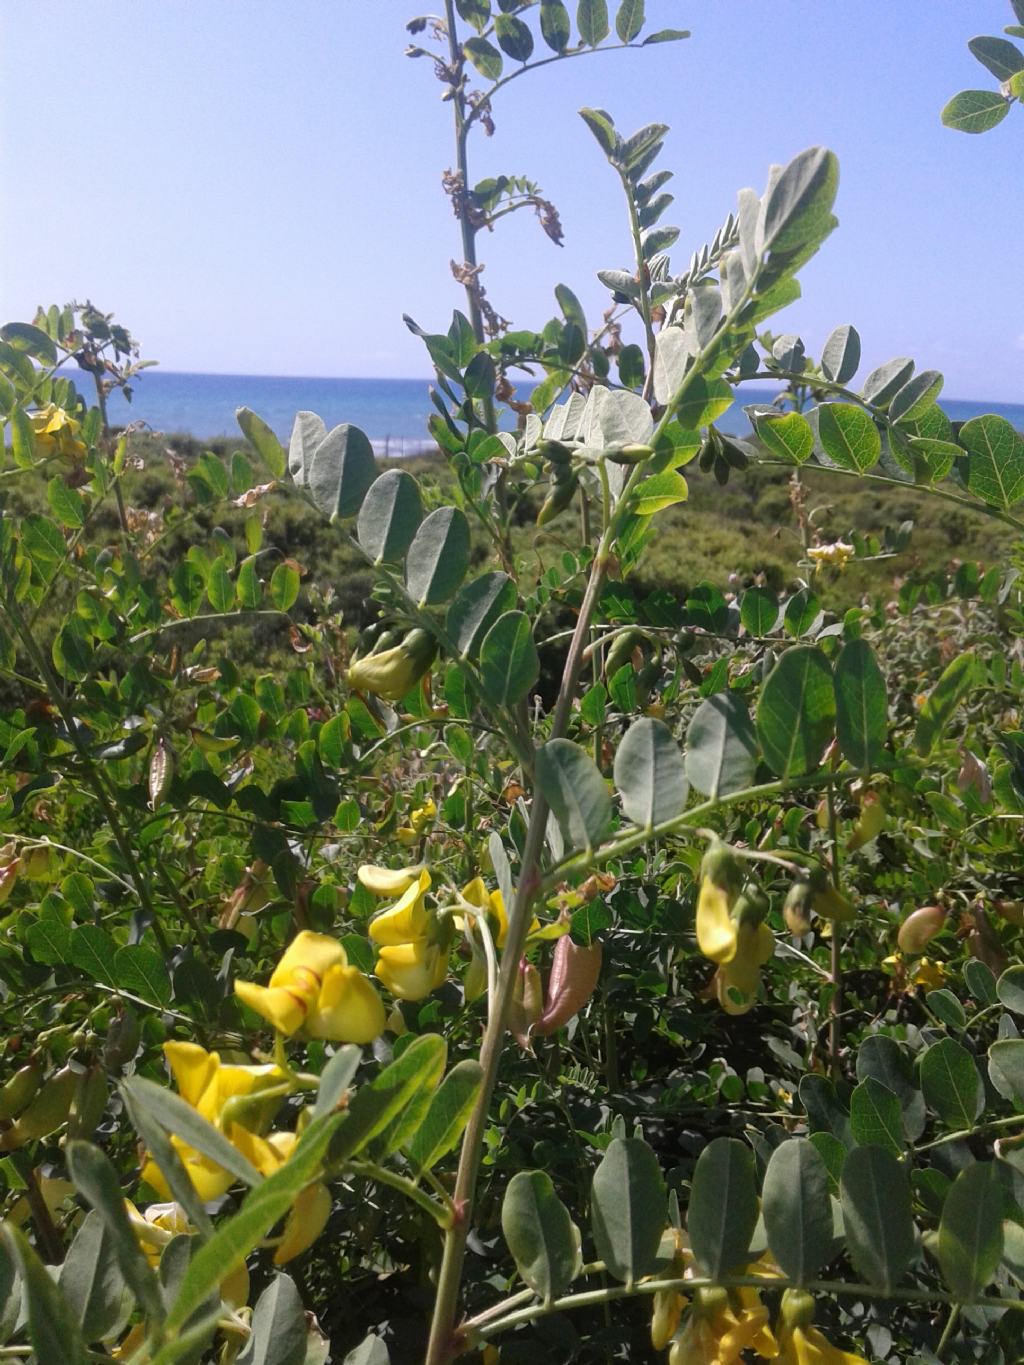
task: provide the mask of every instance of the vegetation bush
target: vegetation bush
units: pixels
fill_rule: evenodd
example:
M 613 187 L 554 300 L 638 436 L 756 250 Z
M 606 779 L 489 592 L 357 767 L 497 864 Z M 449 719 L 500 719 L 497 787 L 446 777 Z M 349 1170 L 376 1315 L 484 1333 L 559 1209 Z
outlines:
M 466 311 L 424 340 L 436 372 L 430 423 L 438 458 L 382 465 L 359 429 L 300 412 L 287 451 L 257 414 L 239 409 L 240 441 L 205 447 L 108 426 L 105 399 L 143 368 L 131 334 L 90 304 L 55 307 L 0 329 L 0 399 L 9 447 L 0 482 L 0 813 L 0 1047 L 0 1352 L 8 1360 L 293 1365 L 451 1359 L 704 1362 L 1018 1361 L 1024 1312 L 1024 1083 L 1022 605 L 1019 584 L 1024 437 L 998 415 L 953 424 L 940 406 L 942 375 L 901 358 L 861 377 L 856 329 L 838 326 L 817 358 L 764 323 L 799 294 L 797 274 L 835 228 L 836 158 L 815 147 L 774 169 L 676 275 L 661 124 L 624 137 L 604 110 L 581 111 L 623 192 L 633 267 L 602 272 L 611 305 L 597 328 L 563 285 L 558 316 L 536 332 L 512 328 L 480 287 L 477 234 L 524 207 L 558 240 L 558 210 L 522 176 L 470 183 L 469 134 L 489 124 L 502 86 L 547 60 L 687 36 L 645 32 L 643 3 L 590 1 L 571 18 L 561 0 L 447 0 L 443 19 L 412 19 L 410 56 L 427 56 L 453 110 L 459 158 L 447 181 L 460 229 Z M 718 429 L 737 383 L 754 375 L 778 385 L 778 401 L 751 409 L 748 438 Z M 988 38 L 971 45 L 991 71 L 1017 47 Z M 541 379 L 528 404 L 515 396 L 524 369 Z M 1017 56 L 998 99 L 1019 101 Z

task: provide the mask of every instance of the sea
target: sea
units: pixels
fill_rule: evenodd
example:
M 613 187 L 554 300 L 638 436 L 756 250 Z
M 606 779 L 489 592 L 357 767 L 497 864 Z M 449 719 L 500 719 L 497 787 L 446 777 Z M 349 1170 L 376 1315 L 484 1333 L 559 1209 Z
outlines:
M 379 454 L 401 457 L 431 449 L 426 417 L 434 410 L 428 395 L 429 379 L 316 378 L 171 372 L 153 368 L 136 379 L 131 404 L 119 392 L 111 396 L 109 417 L 113 425 L 141 421 L 157 433 L 189 435 L 199 440 L 239 435 L 234 411 L 242 405 L 259 414 L 286 443 L 297 410 L 318 412 L 329 428 L 346 421 L 364 430 Z M 1005 416 L 1019 430 L 1024 430 L 1024 405 L 970 400 L 949 400 L 942 396 L 941 405 L 952 420 L 963 421 L 987 412 Z M 750 430 L 742 406 L 753 403 L 769 403 L 779 390 L 761 385 L 740 385 L 734 405 L 717 423 L 724 432 L 741 435 Z M 517 396 L 526 400 L 533 385 L 522 384 Z

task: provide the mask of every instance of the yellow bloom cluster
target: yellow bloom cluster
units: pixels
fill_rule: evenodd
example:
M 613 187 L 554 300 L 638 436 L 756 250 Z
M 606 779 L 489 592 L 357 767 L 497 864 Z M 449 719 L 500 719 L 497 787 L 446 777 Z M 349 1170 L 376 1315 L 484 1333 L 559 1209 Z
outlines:
M 80 438 L 81 424 L 62 408 L 50 403 L 32 415 L 29 419 L 33 434 L 36 451 L 41 456 L 57 455 L 73 461 L 82 459 L 86 452 L 86 446 Z
M 831 544 L 812 546 L 807 549 L 808 557 L 813 561 L 816 567 L 829 565 L 842 570 L 855 552 L 854 545 L 842 541 L 838 541 Z
M 668 1356 L 669 1365 L 734 1365 L 742 1360 L 743 1352 L 752 1351 L 764 1359 L 774 1359 L 778 1354 L 778 1346 L 769 1325 L 769 1309 L 762 1304 L 757 1289 L 745 1288 L 730 1291 L 713 1288 L 696 1290 L 689 1314 L 673 1341 Z
M 343 946 L 331 936 L 302 930 L 289 946 L 266 986 L 243 981 L 235 982 L 235 992 L 244 1003 L 271 1023 L 280 1033 L 290 1036 L 302 1029 L 309 1037 L 364 1045 L 379 1036 L 386 1024 L 383 1004 L 372 985 L 356 967 L 349 965 Z
M 433 882 L 428 869 L 419 865 L 395 871 L 365 864 L 357 873 L 362 884 L 374 894 L 381 896 L 398 895 L 397 901 L 377 914 L 370 922 L 368 931 L 379 952 L 374 974 L 396 998 L 412 1001 L 422 1000 L 446 981 L 448 967 L 447 947 L 435 912 L 426 908 L 426 896 Z

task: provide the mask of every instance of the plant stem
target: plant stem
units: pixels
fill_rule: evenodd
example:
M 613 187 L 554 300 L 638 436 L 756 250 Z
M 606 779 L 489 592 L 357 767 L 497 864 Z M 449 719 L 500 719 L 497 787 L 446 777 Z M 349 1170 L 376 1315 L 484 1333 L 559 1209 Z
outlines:
M 936 1358 L 940 1360 L 951 1340 L 960 1316 L 960 1305 L 954 1302 L 951 1306 L 945 1326 L 935 1352 Z
M 834 989 L 830 1003 L 829 1042 L 830 1068 L 833 1080 L 839 1080 L 841 1076 L 840 1054 L 842 1042 L 842 975 L 841 952 L 841 927 L 838 921 L 832 923 L 832 935 L 830 943 L 830 974 Z M 830 873 L 835 891 L 840 892 L 840 876 L 837 814 L 834 783 L 830 779 L 826 794 L 830 845 Z

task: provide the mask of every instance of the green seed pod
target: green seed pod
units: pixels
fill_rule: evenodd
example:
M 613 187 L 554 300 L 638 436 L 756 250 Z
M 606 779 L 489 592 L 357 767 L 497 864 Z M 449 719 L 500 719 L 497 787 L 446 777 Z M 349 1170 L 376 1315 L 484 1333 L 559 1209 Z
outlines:
M 118 1074 L 137 1054 L 141 1040 L 141 1030 L 138 1016 L 134 1010 L 127 1006 L 111 1021 L 103 1046 L 103 1062 L 109 1073 Z
M 721 451 L 726 461 L 732 468 L 742 471 L 748 467 L 749 461 L 747 454 L 735 443 L 727 437 L 720 437 Z
M 606 656 L 604 672 L 606 678 L 611 679 L 626 664 L 630 662 L 634 650 L 642 638 L 639 632 L 632 630 L 626 630 L 616 636 Z
M 170 745 L 161 737 L 157 741 L 150 759 L 148 776 L 149 808 L 155 812 L 164 802 L 174 778 L 176 764 L 174 752 Z
M 537 526 L 543 526 L 549 523 L 562 512 L 572 501 L 578 486 L 578 478 L 574 473 L 569 479 L 554 482 L 538 514 L 537 521 Z
M 629 466 L 638 464 L 650 458 L 654 453 L 654 448 L 643 444 L 636 443 L 609 448 L 605 453 L 608 460 L 614 464 Z
M 812 926 L 810 917 L 813 898 L 813 888 L 810 882 L 802 879 L 793 884 L 788 893 L 783 908 L 783 918 L 791 933 L 799 937 L 809 932 Z
M 42 1082 L 43 1070 L 41 1063 L 36 1059 L 32 1059 L 10 1077 L 0 1090 L 0 1120 L 10 1120 L 16 1118 L 35 1096 Z
M 68 1137 L 92 1140 L 105 1111 L 108 1098 L 107 1082 L 102 1066 L 92 1065 L 79 1075 L 77 1086 L 68 1117 Z
M 570 448 L 559 441 L 543 438 L 537 444 L 538 454 L 553 465 L 565 465 L 571 460 L 572 452 Z
M 67 1118 L 78 1084 L 78 1074 L 67 1065 L 49 1078 L 10 1128 L 0 1135 L 0 1151 L 14 1150 L 32 1140 L 44 1137 L 62 1125 Z
M 700 470 L 705 473 L 710 472 L 716 463 L 717 455 L 717 448 L 709 432 L 700 449 L 698 456 L 698 462 Z

